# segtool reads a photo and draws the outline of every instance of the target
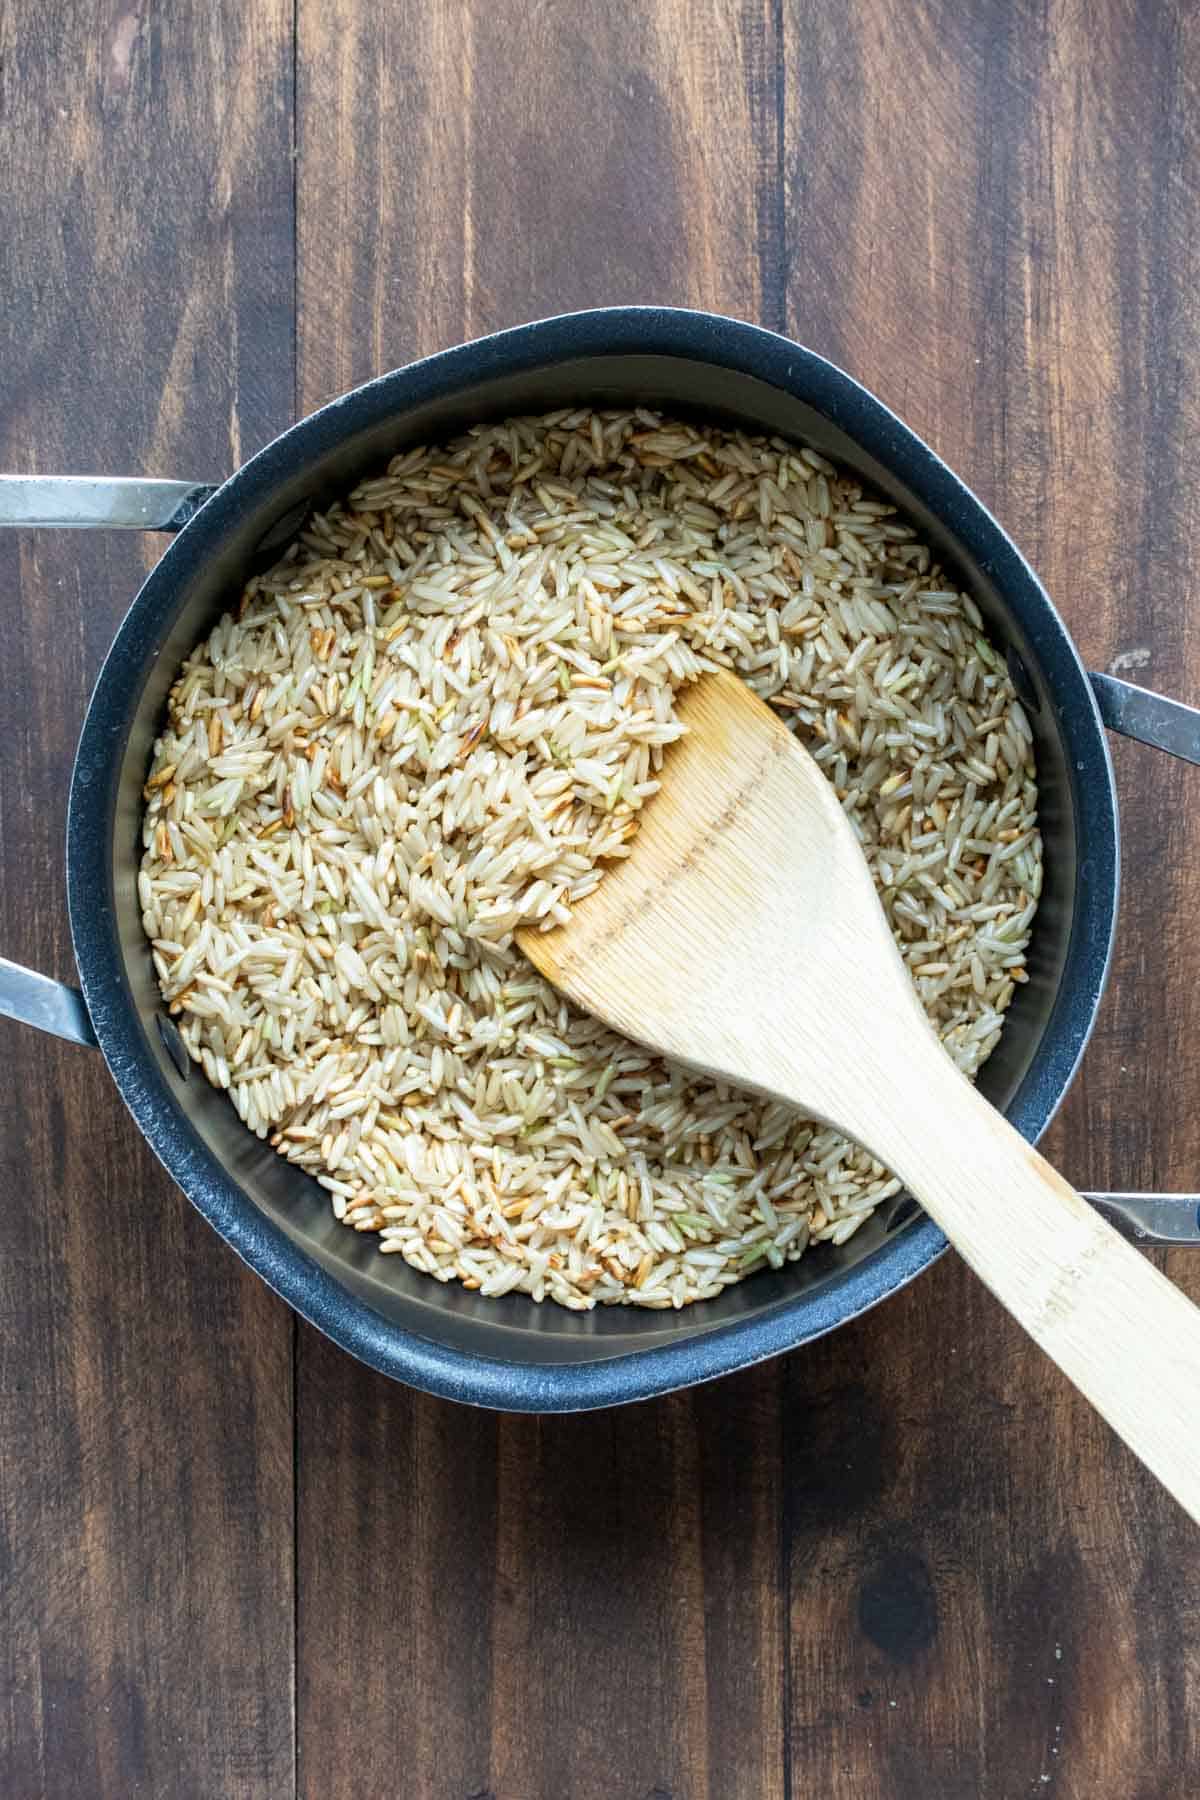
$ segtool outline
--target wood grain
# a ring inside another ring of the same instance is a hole
[[[106,1795],[257,1796],[289,1793],[293,1768],[291,1319],[223,1248],[160,1171],[124,1111],[99,1059],[3,1023],[0,1157],[0,1791],[16,1800]],[[283,5],[143,12],[113,6],[0,9],[4,307],[0,312],[0,467],[22,471],[219,476],[287,421],[292,399],[291,298],[290,13]],[[69,978],[63,862],[67,778],[87,690],[156,546],[133,537],[4,533],[0,553],[5,679],[0,686],[0,944],[4,953]]]
[[[305,409],[368,377],[455,342],[549,313],[620,302],[691,304],[778,324],[782,298],[781,192],[777,179],[778,37],[772,0],[658,0],[658,4],[580,7],[567,0],[501,0],[464,7],[407,0],[376,15],[347,0],[300,0],[298,54],[298,269],[300,394]]]
[[[157,1173],[96,1064],[5,1027],[0,1268],[0,1558],[4,1581],[0,1788],[5,1794],[320,1795],[602,1800],[1179,1800],[1200,1788],[1200,1633],[1190,1528],[951,1257],[895,1301],[783,1364],[612,1417],[531,1421],[466,1413],[390,1388],[302,1329],[296,1415],[299,1530],[293,1539],[288,1320]],[[900,410],[992,504],[1042,571],[1088,658],[1200,701],[1197,489],[1200,17],[1181,0],[978,0],[718,1],[328,4],[147,8],[14,3],[1,13],[0,451],[4,466],[217,476],[289,418],[295,328],[301,408],[419,353],[535,314],[618,299],[709,304],[789,330],[842,362]],[[1117,965],[1094,1044],[1048,1148],[1079,1185],[1197,1185],[1200,821],[1193,773],[1120,744],[1126,890]],[[59,863],[69,759],[87,688],[151,548],[129,540],[47,536],[0,543],[7,681],[0,687],[0,949],[64,976],[70,971]],[[1200,1266],[1178,1253],[1170,1271],[1196,1296]],[[300,1573],[293,1664],[292,1545]]]

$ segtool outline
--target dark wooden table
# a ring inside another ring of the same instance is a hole
[[[952,1256],[891,1304],[805,1352],[712,1387],[614,1414],[540,1420],[463,1411],[379,1380],[302,1325],[238,1263],[162,1176],[94,1056],[0,1025],[0,1795],[512,1800],[1180,1800],[1200,1792],[1200,1611],[1197,1535]],[[644,0],[219,1],[162,6],[7,0],[0,21],[0,467],[217,478],[300,414],[366,376],[493,327],[594,302],[669,301],[723,309],[789,332],[840,362],[902,412],[992,504],[1045,576],[1089,660],[1200,700],[1200,11],[1181,0]],[[1048,1148],[1077,1184],[1200,1186],[1200,778],[1177,763],[1115,745],[1125,822],[1125,898],[1118,959],[1097,1036]],[[1,951],[70,977],[61,863],[67,776],[86,694],[154,545],[124,536],[38,534],[0,540]],[[1200,1299],[1200,1255],[1165,1265]]]

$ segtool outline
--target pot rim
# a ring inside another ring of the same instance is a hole
[[[146,636],[156,637],[189,564],[213,552],[240,516],[346,436],[487,379],[605,355],[649,355],[709,363],[749,375],[814,407],[900,477],[990,576],[1018,615],[1049,683],[1065,744],[1080,853],[1073,920],[1057,995],[1033,1061],[1007,1113],[1030,1141],[1038,1139],[1068,1089],[1092,1030],[1111,958],[1119,884],[1119,828],[1111,758],[1094,694],[1073,641],[1036,575],[993,515],[928,446],[883,403],[835,364],[775,333],[718,314],[659,307],[613,307],[560,315],[513,328],[443,351],[355,388],[287,429],[228,478],[172,542],[144,583],[119,628],[89,702],[73,770],[68,807],[67,872],[71,931],[80,980],[99,1044],[125,1103],[173,1180],[234,1250],[302,1316],[372,1368],[439,1396],[500,1409],[543,1412],[582,1410],[643,1399],[731,1372],[806,1343],[861,1314],[904,1285],[945,1251],[946,1240],[930,1219],[921,1214],[854,1267],[769,1310],[648,1347],[580,1360],[538,1364],[468,1352],[394,1325],[329,1274],[255,1205],[181,1115],[150,1049],[125,974],[113,895],[113,781],[142,684]]]

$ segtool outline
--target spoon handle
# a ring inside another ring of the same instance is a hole
[[[894,1090],[866,1134],[873,1150],[896,1171],[995,1295],[1199,1524],[1200,1520],[1200,1309],[1103,1221],[1053,1168],[980,1096],[931,1042],[910,1064],[902,1095]]]

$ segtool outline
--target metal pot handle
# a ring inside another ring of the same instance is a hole
[[[51,477],[0,475],[0,527],[103,528],[120,528],[174,532],[182,529],[216,490],[215,486],[181,481],[83,476]]]
[[[73,987],[25,968],[0,957],[0,1014],[76,1043],[94,1047],[97,1042],[82,994]]]
[[[1193,764],[1200,765],[1200,710],[1131,684],[1107,674],[1091,673],[1090,679],[1103,722],[1110,729]]]
[[[0,475],[0,527],[120,528],[174,532],[182,529],[216,490],[215,486],[181,481],[83,476],[52,477]],[[97,1040],[82,996],[78,990],[0,957],[0,1014],[79,1044],[95,1046]]]
[[[1102,720],[1112,730],[1188,762],[1200,766],[1200,710],[1103,673],[1091,673],[1090,678]],[[1141,1244],[1200,1244],[1200,1195],[1113,1194],[1086,1196],[1122,1234]]]

